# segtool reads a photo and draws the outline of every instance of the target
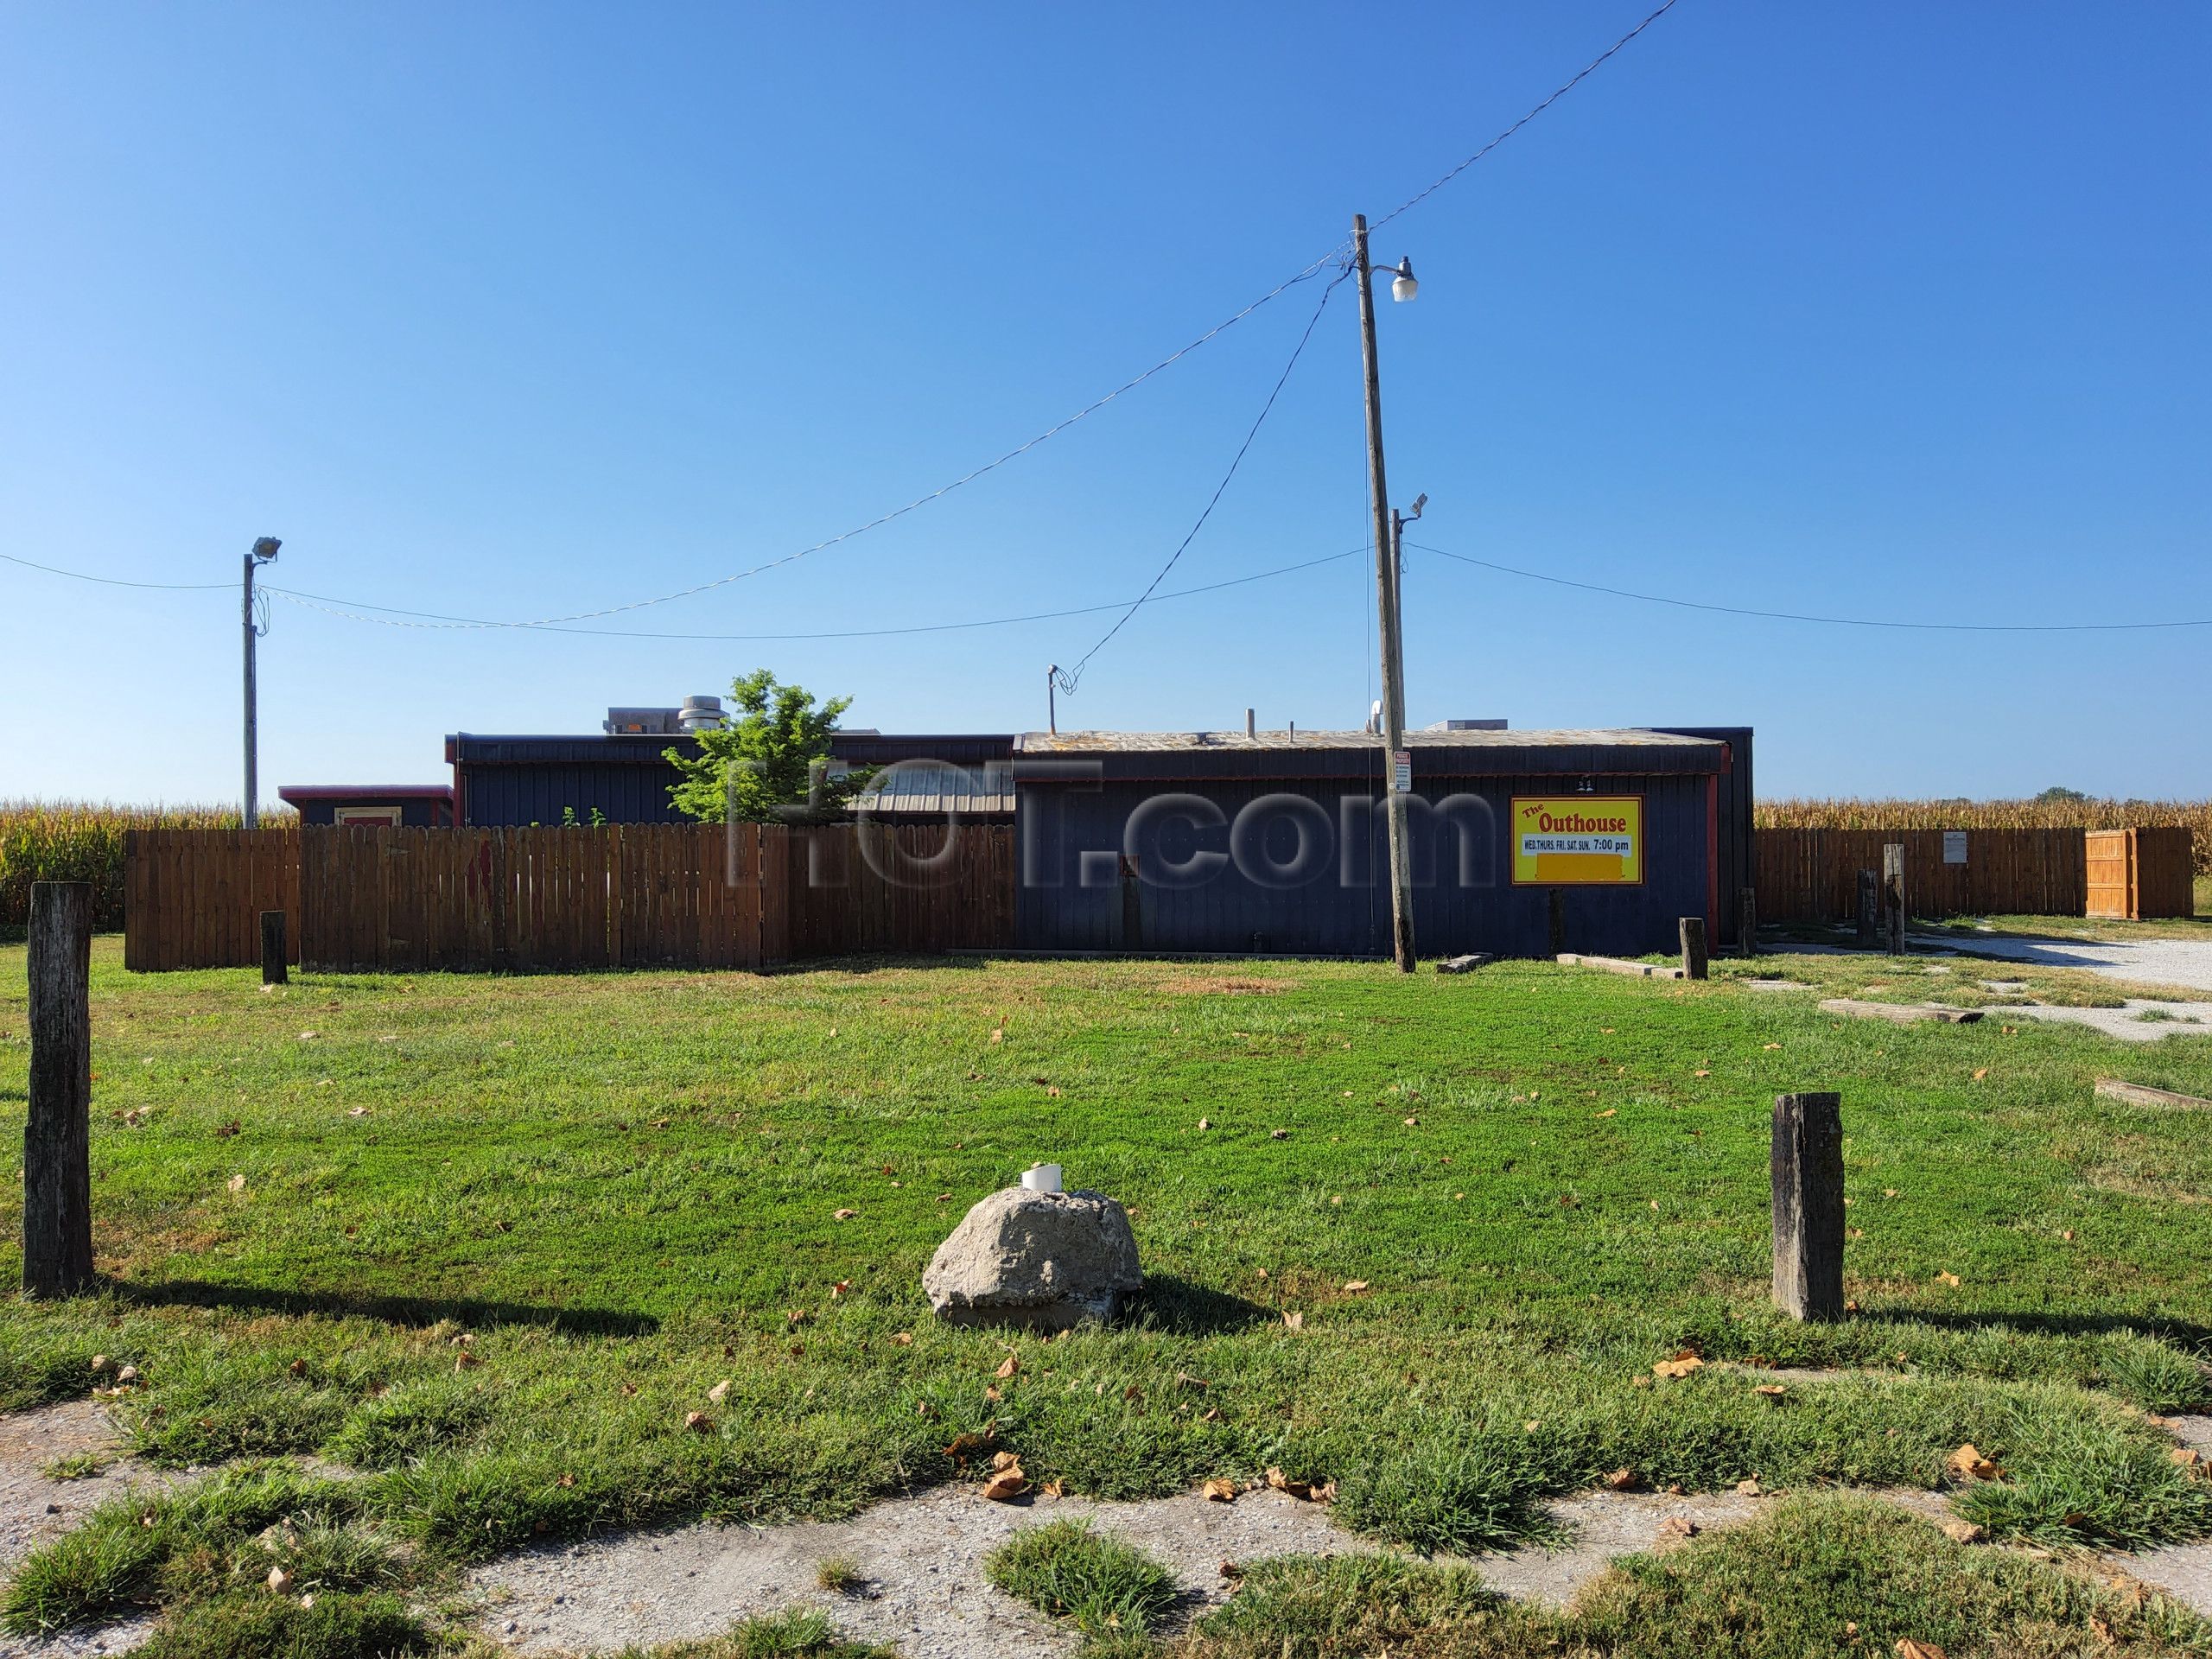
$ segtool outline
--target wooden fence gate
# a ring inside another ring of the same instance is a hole
[[[2095,918],[2136,919],[2188,917],[2194,913],[2193,837],[2190,828],[2133,828],[2087,833],[2087,915]]]

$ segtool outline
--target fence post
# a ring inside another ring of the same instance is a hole
[[[93,894],[90,882],[39,881],[32,884],[28,967],[31,1049],[23,1173],[23,1288],[29,1296],[69,1295],[90,1287],[93,1276],[89,1172],[90,1039],[88,982]]]
[[[288,983],[286,928],[286,913],[282,910],[265,910],[260,912],[260,930],[262,981],[265,986]]]
[[[1878,945],[1879,931],[1879,876],[1872,869],[1862,869],[1858,872],[1857,924],[1856,944],[1859,948],[1871,950]]]
[[[1757,889],[1751,886],[1739,888],[1739,910],[1738,919],[1739,952],[1745,958],[1758,956],[1757,936]]]
[[[1679,935],[1683,976],[1689,980],[1705,980],[1707,976],[1707,946],[1705,918],[1701,917],[1683,917],[1679,919]]]
[[[1844,1216],[1840,1093],[1807,1093],[1777,1096],[1773,1110],[1770,1168],[1772,1197],[1772,1298],[1777,1306],[1797,1319],[1823,1321],[1840,1319],[1844,1311],[1843,1285]]]
[[[1906,909],[1905,847],[1901,843],[1887,843],[1883,849],[1883,878],[1888,954],[1899,955],[1905,954]]]

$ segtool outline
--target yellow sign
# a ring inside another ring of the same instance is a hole
[[[1640,884],[1643,878],[1643,798],[1577,795],[1561,798],[1515,798],[1511,804],[1513,880],[1516,885]]]

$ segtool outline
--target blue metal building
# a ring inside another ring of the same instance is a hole
[[[1386,955],[1391,940],[1383,795],[1388,757],[1370,733],[1026,734],[1014,745],[1020,868],[1016,901],[1017,944],[1033,950]],[[1722,943],[1732,937],[1732,893],[1749,880],[1748,728],[1729,728],[1729,738],[1655,731],[1432,731],[1410,734],[1415,936],[1423,955],[1542,956],[1555,949],[1628,956],[1674,949],[1680,917],[1705,916]],[[1559,857],[1530,849],[1586,846],[1584,817],[1592,823],[1624,825],[1619,845],[1634,847],[1632,880],[1626,855]],[[1516,841],[1517,804],[1560,827],[1561,836]],[[1730,785],[1740,749],[1747,771],[1740,798]],[[1605,868],[1603,881],[1560,873]],[[1554,944],[1554,900],[1564,937]]]
[[[453,793],[458,823],[469,827],[557,824],[570,812],[582,823],[668,823],[685,821],[670,802],[669,789],[680,777],[665,752],[696,753],[698,741],[687,734],[613,732],[597,734],[556,735],[451,734],[445,739],[445,757],[454,772]],[[876,767],[902,760],[927,760],[980,771],[994,761],[1002,768],[1013,753],[1013,734],[927,734],[855,732],[836,734],[831,744],[832,760],[854,767]],[[1012,810],[1009,801],[989,804],[1001,812]]]

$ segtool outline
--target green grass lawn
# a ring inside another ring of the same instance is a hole
[[[1812,993],[1750,988],[1735,962],[1708,984],[1667,984],[1518,963],[1453,979],[1351,963],[860,963],[776,976],[304,976],[271,995],[247,971],[131,976],[110,938],[94,952],[94,1194],[102,1296],[0,1313],[0,1406],[83,1396],[99,1355],[141,1372],[123,1408],[137,1452],[170,1465],[250,1461],[189,1495],[102,1515],[32,1560],[10,1588],[5,1618],[18,1630],[84,1620],[131,1600],[200,1603],[268,1572],[264,1529],[290,1516],[325,1618],[381,1619],[391,1592],[527,1541],[655,1518],[834,1516],[909,1485],[975,1477],[945,1450],[964,1431],[1018,1452],[1031,1479],[1111,1497],[1153,1496],[1270,1467],[1337,1484],[1339,1519],[1382,1540],[1461,1554],[1541,1535],[1541,1499],[1625,1468],[1655,1486],[1939,1484],[1946,1455],[1970,1440],[2005,1471],[1958,1500],[1994,1533],[2054,1546],[2153,1543],[2212,1532],[2212,1484],[2174,1464],[2145,1414],[2212,1407],[2212,1139],[2202,1119],[2094,1098],[2102,1072],[2212,1096],[2212,1042],[2128,1046],[2069,1026],[1897,1027],[1820,1015]],[[936,1328],[918,1287],[922,1264],[968,1205],[1040,1160],[1129,1205],[1151,1288],[1125,1325],[1046,1343]],[[1766,1309],[1768,1116],[1778,1090],[1843,1090],[1854,1317],[1835,1327],[1796,1327]],[[1916,963],[1788,957],[1756,964],[1825,988],[1916,999],[1955,988]],[[0,1122],[21,1126],[28,1051],[22,947],[0,948]],[[1671,1382],[1650,1367],[1688,1347],[1709,1360],[1848,1367],[1850,1376],[1761,1395],[1758,1376],[1716,1363]],[[19,1193],[8,1191],[0,1274],[18,1274]],[[2005,968],[2055,996],[2085,977]],[[365,1472],[340,1484],[296,1460],[310,1453]]]

